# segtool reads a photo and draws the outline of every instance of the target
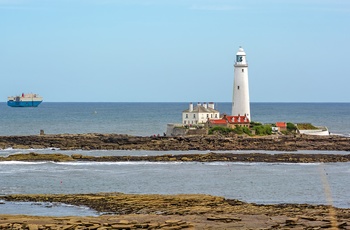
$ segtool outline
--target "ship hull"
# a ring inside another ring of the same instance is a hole
[[[8,106],[13,107],[36,107],[43,101],[8,101],[7,104]]]

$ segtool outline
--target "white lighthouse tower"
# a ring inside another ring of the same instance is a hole
[[[245,116],[251,121],[249,92],[248,79],[248,64],[246,58],[246,54],[243,49],[243,48],[240,47],[236,55],[236,61],[234,65],[234,77],[233,94],[232,111],[232,115],[235,116]]]

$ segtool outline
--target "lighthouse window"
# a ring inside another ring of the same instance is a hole
[[[242,72],[244,72],[244,69],[242,69]]]
[[[237,86],[238,91],[240,88],[240,86]]]

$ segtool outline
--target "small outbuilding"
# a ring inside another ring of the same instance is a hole
[[[284,131],[288,130],[287,129],[287,123],[285,122],[276,122],[276,124],[275,124],[277,129],[278,129],[279,132]]]

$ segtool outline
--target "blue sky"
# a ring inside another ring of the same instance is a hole
[[[246,50],[249,67],[250,98],[252,102],[350,102],[350,1],[346,0],[236,0],[60,0],[0,0],[0,78],[0,97],[5,103],[7,96],[31,92],[41,94],[46,102],[228,102],[232,101],[233,67],[236,51],[241,46]]]

